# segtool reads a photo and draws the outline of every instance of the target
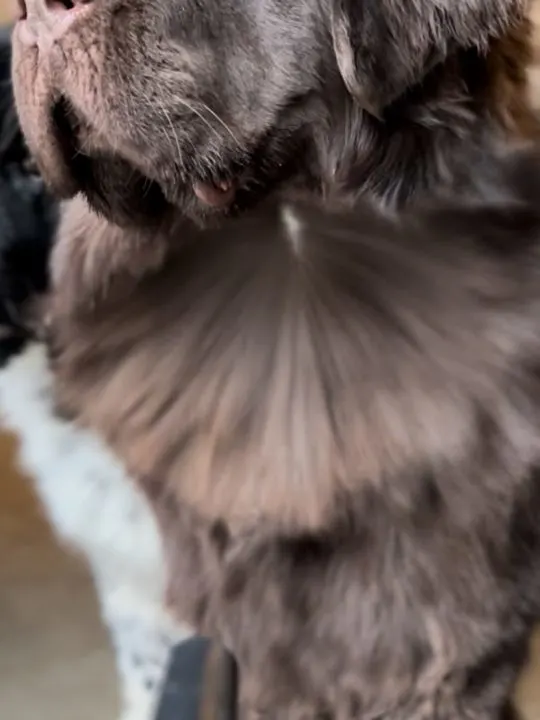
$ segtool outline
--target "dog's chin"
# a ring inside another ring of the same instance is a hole
[[[102,154],[96,155],[75,155],[69,168],[78,193],[83,194],[93,210],[115,224],[122,226],[145,226],[157,228],[162,226],[174,213],[175,208],[168,203],[158,183],[146,177],[124,160],[113,155]]]
[[[172,188],[166,178],[161,182],[146,175],[122,158],[104,153],[89,156],[77,155],[71,164],[72,176],[79,192],[83,194],[93,210],[115,224],[124,227],[144,227],[163,230],[180,220],[189,221],[201,229],[218,226],[225,218],[238,214],[239,209],[234,197],[228,202],[220,201],[218,189],[214,190],[212,185],[197,181],[192,184],[177,181]]]
[[[35,116],[31,117],[26,132],[42,176],[53,192],[65,200],[82,193],[93,210],[117,225],[161,228],[178,219],[191,221],[200,228],[214,227],[227,218],[239,214],[255,205],[293,172],[289,161],[275,152],[281,145],[279,134],[266,136],[257,147],[234,156],[223,156],[221,168],[215,168],[215,157],[205,173],[204,149],[181,169],[173,161],[166,158],[152,165],[146,159],[144,153],[114,146],[94,129],[88,119],[79,116],[68,101],[61,98],[49,106],[45,135]]]
[[[163,175],[151,169],[148,175],[124,158],[109,152],[101,151],[94,153],[74,153],[69,164],[70,185],[84,195],[92,209],[115,224],[125,227],[133,226],[163,229],[179,220],[189,221],[199,228],[204,229],[218,226],[229,217],[233,217],[252,207],[269,191],[270,187],[261,187],[255,192],[238,183],[191,177],[183,179],[164,169]]]
[[[162,228],[180,216],[202,228],[214,225],[233,212],[232,203],[228,206],[201,202],[194,188],[178,182],[173,188],[166,180],[161,182],[146,175],[123,158],[108,152],[88,153],[74,152],[60,173],[56,167],[52,171],[40,162],[40,169],[45,181],[58,196],[67,199],[81,193],[95,212],[117,225],[125,227]],[[68,179],[60,187],[57,181],[59,177]]]
[[[25,128],[27,138],[42,177],[55,196],[67,200],[78,194],[84,195],[92,209],[116,225],[161,228],[176,217],[181,216],[203,227],[214,223],[232,211],[234,196],[217,187],[213,194],[210,185],[190,179],[183,181],[174,167],[144,168],[130,158],[123,157],[118,150],[108,147],[107,139],[99,138],[87,124],[75,115],[68,103],[61,99],[50,106],[46,130],[32,117]]]
[[[289,131],[272,130],[248,147],[215,153],[215,148],[201,147],[197,150],[192,149],[180,168],[167,151],[157,154],[158,160],[147,160],[144,152],[111,144],[108,138],[96,132],[89,119],[79,117],[69,103],[63,101],[55,105],[53,126],[67,181],[63,190],[65,194],[73,189],[84,194],[93,209],[118,225],[147,225],[163,227],[173,219],[188,220],[202,228],[219,226],[222,221],[252,208],[284,182],[296,175],[296,159],[305,152],[303,136],[291,136]],[[286,153],[286,147],[297,148],[298,152]]]
[[[49,125],[51,137],[48,152],[43,153],[39,147],[35,155],[42,176],[53,192],[63,199],[68,199],[78,194],[83,194],[92,208],[115,224],[124,225],[160,225],[170,213],[171,209],[158,183],[148,178],[129,162],[105,147],[97,150],[91,129],[80,120],[64,100],[60,99],[50,109],[51,121]]]

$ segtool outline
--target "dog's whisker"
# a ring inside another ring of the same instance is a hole
[[[201,103],[201,107],[207,112],[213,116],[219,123],[229,134],[234,141],[237,147],[241,147],[241,144],[239,140],[233,132],[229,125],[214,111],[205,103]]]
[[[178,163],[181,165],[183,161],[181,148],[179,138],[173,122],[170,113],[165,106],[163,102],[159,99],[156,99],[166,120],[170,128],[172,136],[169,140],[166,133],[164,133],[166,139],[168,139],[171,144],[175,144],[173,149],[177,152],[176,153],[178,159]]]

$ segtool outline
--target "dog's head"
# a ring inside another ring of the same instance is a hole
[[[82,190],[95,208],[120,220],[160,219],[175,207],[197,219],[224,214],[247,205],[307,164],[306,152],[312,138],[328,132],[327,117],[320,107],[347,96],[367,115],[381,116],[393,102],[422,80],[430,69],[463,47],[486,52],[493,37],[505,32],[524,10],[526,0],[421,0],[406,4],[399,0],[122,0],[23,0],[23,17],[15,29],[15,88],[22,126],[45,179],[64,197]]]
[[[408,493],[406,477],[424,477],[423,469],[457,461],[470,451],[480,407],[498,397],[517,358],[537,352],[537,256],[540,234],[540,158],[527,153],[491,160],[477,170],[479,177],[457,197],[446,198],[420,212],[417,205],[398,223],[366,204],[353,212],[331,213],[320,202],[283,204],[272,200],[217,229],[186,231],[167,259],[151,254],[154,271],[141,278],[134,271],[118,277],[89,307],[73,302],[89,267],[108,269],[119,245],[132,243],[134,233],[84,211],[77,198],[63,220],[54,251],[64,253],[54,270],[64,267],[51,300],[49,326],[56,391],[63,413],[102,432],[133,474],[162,498],[165,491],[213,520],[223,519],[241,529],[263,520],[298,531],[319,530],[369,488]],[[140,252],[151,252],[141,236]],[[413,502],[404,493],[399,502]],[[150,248],[160,247],[157,235]]]

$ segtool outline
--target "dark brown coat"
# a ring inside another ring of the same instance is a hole
[[[363,205],[342,215],[292,199],[293,188],[352,206],[364,194],[394,208],[450,185],[467,190],[469,171],[503,141],[536,136],[537,128],[524,97],[528,34],[520,0],[290,0],[172,0],[102,0],[44,54],[16,42],[15,87],[23,127],[45,177],[66,197],[82,190],[92,209],[79,197],[69,207],[53,262],[55,291],[49,305],[49,330],[60,404],[73,418],[100,430],[125,460],[159,516],[169,554],[170,600],[181,617],[222,638],[240,660],[245,712],[279,718],[491,720],[502,715],[538,605],[538,462],[540,450],[538,213],[521,180],[539,181],[537,159],[510,161],[505,178],[482,176],[482,203],[418,213],[398,227]],[[196,230],[194,224],[226,218],[220,229]]]

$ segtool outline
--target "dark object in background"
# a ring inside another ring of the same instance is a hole
[[[177,646],[173,653],[163,690],[162,698],[158,711],[156,720],[234,720],[237,716],[237,672],[235,660],[230,653],[219,644],[207,638],[195,637]]]
[[[2,166],[10,163],[23,164],[28,160],[29,156],[19,125],[15,108],[11,82],[11,27],[2,27],[0,31],[0,80],[1,84],[0,101],[0,155]]]
[[[20,129],[15,109],[11,81],[11,28],[0,28],[0,367],[29,339],[31,334],[23,319],[23,309],[29,299],[44,292],[48,284],[47,271],[48,261],[58,217],[58,204],[46,191],[43,182],[34,169]]]

